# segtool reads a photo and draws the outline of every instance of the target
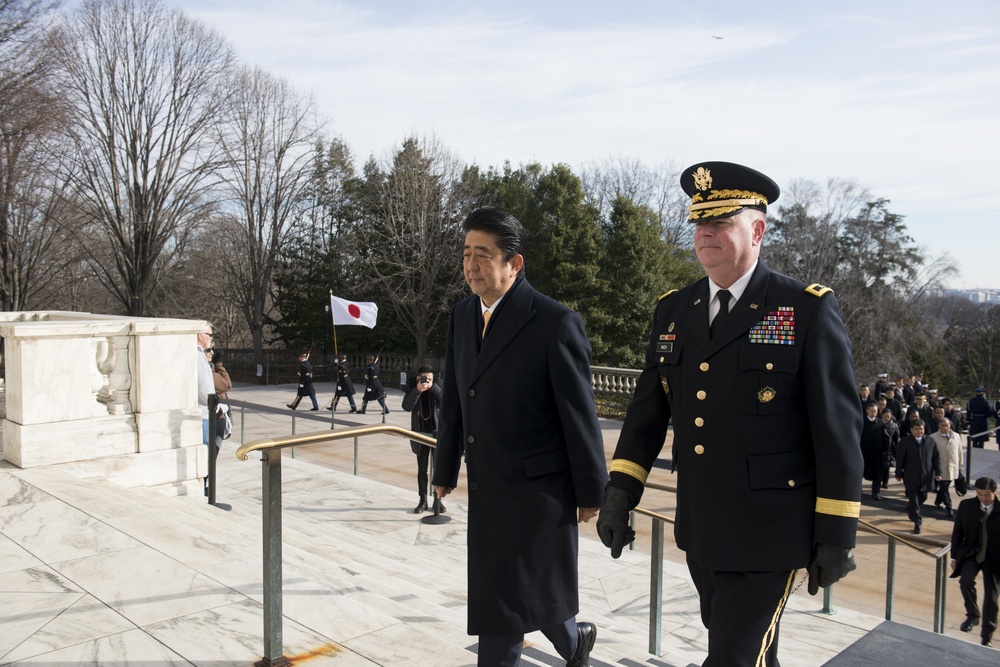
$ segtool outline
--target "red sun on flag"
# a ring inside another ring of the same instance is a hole
[[[356,319],[359,319],[361,315],[361,310],[356,304],[352,303],[348,306],[348,311],[350,315]]]

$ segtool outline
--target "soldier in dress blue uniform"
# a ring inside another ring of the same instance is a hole
[[[809,285],[769,270],[759,259],[767,205],[776,201],[780,189],[769,177],[741,165],[707,161],[688,168],[681,176],[682,187],[691,197],[689,221],[695,224],[695,251],[708,277],[662,296],[656,308],[644,366],[621,431],[598,524],[598,533],[615,558],[633,537],[628,513],[640,500],[647,477],[662,447],[671,417],[674,425],[673,455],[678,489],[675,531],[677,546],[686,552],[689,570],[700,596],[702,619],[710,633],[706,667],[777,665],[778,622],[798,568],[808,567],[810,594],[834,583],[856,567],[852,553],[860,508],[862,459],[858,445],[861,429],[850,342],[832,289],[818,284]]]
[[[385,403],[385,392],[379,376],[380,372],[377,355],[368,354],[366,358],[367,364],[364,374],[366,385],[360,414],[365,414],[369,402],[377,401],[383,410],[383,414],[390,412]]]

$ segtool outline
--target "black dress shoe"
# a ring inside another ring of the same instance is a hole
[[[293,410],[297,409],[296,408],[294,405],[290,404],[286,404],[287,407]]]
[[[952,509],[948,509],[947,512],[946,518],[951,519],[954,517],[954,513]]]
[[[349,412],[352,413],[357,413],[358,411],[356,407],[352,407]]]
[[[414,508],[413,513],[418,514],[424,512],[427,508],[426,499],[421,499],[416,507]]]
[[[593,623],[585,622],[577,623],[578,633],[578,646],[571,660],[567,662],[567,667],[589,667],[590,663],[589,658],[596,641],[597,628]]]
[[[310,408],[310,411],[317,411],[319,410],[318,406],[316,407]]]
[[[915,526],[913,532],[913,534],[918,535],[921,533],[921,527],[919,526]]]
[[[963,632],[970,632],[972,629],[980,624],[980,619],[977,617],[967,617],[965,621],[961,624],[960,629]]]
[[[882,498],[880,494],[874,494],[872,498],[873,500],[878,501],[882,500]]]
[[[982,646],[988,647],[992,647],[991,638],[983,637],[981,643]]]

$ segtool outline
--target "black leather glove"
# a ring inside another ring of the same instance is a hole
[[[214,364],[223,362],[223,355],[222,351],[215,351],[212,357],[211,362],[214,366]]]
[[[852,550],[844,547],[825,545],[817,543],[814,547],[812,557],[807,569],[809,579],[808,584],[808,591],[810,595],[816,595],[820,587],[825,588],[835,583],[852,571],[857,568]]]
[[[604,545],[610,548],[612,557],[616,559],[620,557],[624,546],[635,540],[635,532],[629,525],[629,512],[636,506],[638,501],[630,494],[620,489],[609,487],[606,490],[606,499],[600,511],[597,523],[597,532]]]

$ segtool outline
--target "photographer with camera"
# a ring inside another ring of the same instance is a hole
[[[411,411],[411,431],[436,435],[442,387],[434,383],[434,373],[432,367],[425,365],[418,369],[416,377],[409,380],[406,386],[406,394],[402,403],[402,409]],[[418,468],[417,475],[419,501],[413,512],[420,514],[427,509],[428,467],[432,454],[432,448],[419,442],[411,440],[411,449],[417,457]],[[442,503],[439,508],[442,513],[446,510]]]

